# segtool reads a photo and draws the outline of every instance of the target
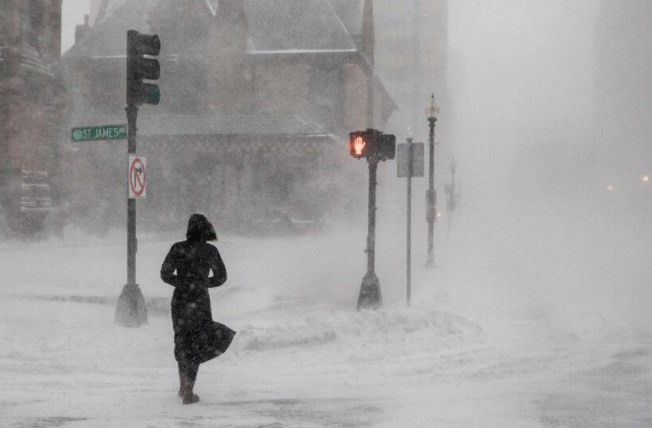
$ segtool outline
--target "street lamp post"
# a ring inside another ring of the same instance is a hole
[[[429,125],[429,187],[427,193],[427,211],[428,233],[428,251],[426,265],[427,268],[433,268],[435,264],[434,257],[434,223],[436,220],[436,193],[434,187],[434,133],[435,125],[439,111],[439,107],[435,103],[434,94],[431,94],[430,105],[426,110],[426,114]]]
[[[456,208],[456,196],[455,173],[457,168],[457,164],[454,158],[453,158],[450,165],[451,177],[451,183],[447,189],[447,211],[448,209],[447,220],[448,227],[447,232],[449,236],[450,234],[452,215]]]

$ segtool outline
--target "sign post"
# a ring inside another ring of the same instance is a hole
[[[128,105],[125,109],[127,114],[128,122],[128,152],[129,156],[128,177],[127,224],[127,282],[119,296],[115,319],[116,324],[125,327],[136,327],[147,323],[147,315],[144,297],[136,281],[136,255],[137,249],[136,226],[136,198],[143,198],[146,190],[146,164],[142,157],[136,155],[136,124],[138,107],[134,105]]]
[[[399,144],[397,147],[397,177],[407,177],[407,230],[406,285],[407,305],[410,306],[411,302],[411,213],[412,185],[411,181],[412,177],[424,177],[424,143],[413,143],[412,138],[407,138],[407,144]]]

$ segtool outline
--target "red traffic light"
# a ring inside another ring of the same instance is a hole
[[[370,145],[369,136],[361,132],[354,132],[350,134],[349,145],[351,157],[352,156],[359,159],[362,158],[367,157],[367,153]]]

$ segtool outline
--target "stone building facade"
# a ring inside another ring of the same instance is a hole
[[[373,126],[381,127],[397,107],[373,72],[374,46],[373,11],[369,0],[145,0],[137,2],[109,1],[100,3],[94,27],[63,56],[66,80],[74,101],[72,125],[124,123],[125,83],[125,42],[127,29],[158,34],[161,39],[161,103],[157,106],[144,106],[139,110],[139,152],[148,156],[150,189],[141,213],[152,224],[165,224],[165,217],[177,219],[195,210],[219,216],[221,227],[253,230],[262,222],[308,222],[317,220],[341,201],[351,163],[346,145],[348,132],[368,127],[368,88],[373,88]],[[105,185],[102,191],[110,201],[121,201],[124,196],[123,172],[126,159],[126,144],[121,141],[78,147],[78,172],[86,179],[73,181],[87,187],[76,193],[92,195],[96,180]],[[122,208],[106,202],[101,216],[122,222]],[[92,204],[79,210],[96,210],[103,204]]]
[[[61,52],[61,16],[62,0],[5,0],[0,3],[0,215],[5,228],[31,230],[40,229],[57,196],[56,183],[60,167],[60,138],[62,130],[62,112],[67,101],[57,65]]]

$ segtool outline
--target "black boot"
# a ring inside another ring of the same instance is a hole
[[[198,403],[199,399],[198,395],[194,394],[193,391],[194,385],[194,381],[189,380],[185,375],[183,380],[181,389],[183,400],[183,405]]]

